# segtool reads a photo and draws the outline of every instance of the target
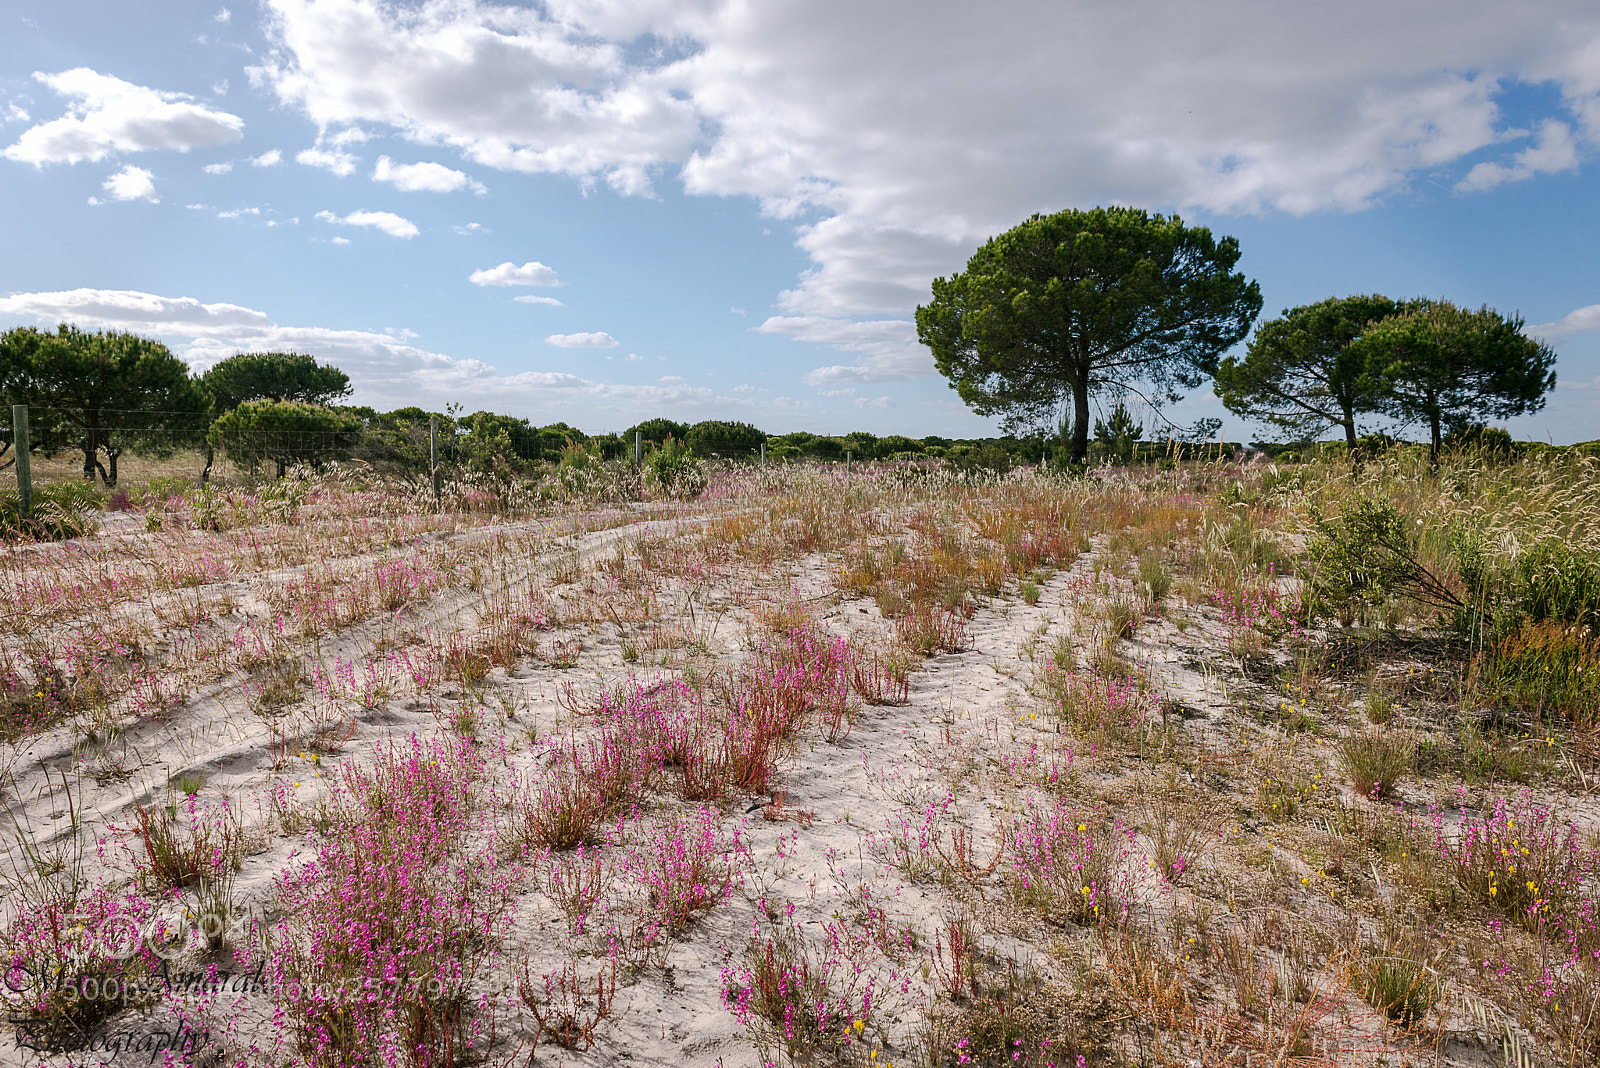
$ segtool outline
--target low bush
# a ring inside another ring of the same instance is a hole
[[[99,530],[96,514],[100,509],[100,495],[90,483],[78,481],[34,485],[30,517],[26,521],[21,518],[18,492],[14,486],[0,489],[0,540],[60,540],[91,535]]]
[[[467,1062],[492,1028],[492,1001],[475,989],[494,961],[498,937],[510,917],[510,898],[519,873],[500,864],[491,848],[469,848],[478,820],[468,785],[482,770],[469,747],[443,742],[426,745],[415,739],[381,753],[373,772],[347,774],[341,798],[344,817],[331,822],[311,861],[280,876],[275,889],[282,914],[272,941],[267,971],[278,992],[287,1035],[304,1064],[318,1068],[346,1068],[352,1064],[447,1065]]]
[[[1124,889],[1117,884],[1117,870],[1133,849],[1133,830],[1118,823],[1106,829],[1103,812],[1093,811],[1078,812],[1059,804],[1043,809],[1035,809],[1005,826],[1006,880],[1013,900],[1049,918],[1089,925],[1104,922],[1116,923],[1125,920],[1129,906]]]
[[[1524,622],[1494,644],[1484,661],[1482,684],[1487,697],[1496,709],[1516,720],[1534,723],[1559,723],[1575,728],[1588,728],[1600,723],[1600,638],[1581,628],[1544,622]]]
[[[1383,732],[1367,731],[1346,737],[1340,745],[1351,785],[1359,794],[1377,800],[1390,796],[1400,780],[1414,768],[1415,746],[1412,742]]]

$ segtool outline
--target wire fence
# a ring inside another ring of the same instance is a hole
[[[461,470],[530,476],[567,462],[577,453],[644,466],[659,453],[765,465],[768,451],[764,442],[700,436],[691,442],[646,440],[641,433],[592,436],[547,428],[514,441],[491,426],[483,433],[469,421],[445,418],[365,420],[347,411],[316,409],[274,425],[215,417],[208,413],[102,408],[92,410],[14,405],[8,425],[0,426],[0,470],[14,468],[16,492],[0,503],[27,519],[35,480],[43,484],[73,481],[115,491],[121,484],[163,481],[204,485],[216,480],[280,478],[297,466],[319,468],[336,461],[360,461],[385,474],[432,479],[436,492],[441,479]]]

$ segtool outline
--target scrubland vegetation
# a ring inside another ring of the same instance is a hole
[[[130,488],[119,512],[80,511],[83,537],[10,545],[0,557],[0,786],[11,830],[3,864],[7,1012],[33,1063],[80,1063],[95,1050],[188,1026],[220,1064],[322,1066],[585,1063],[932,1065],[1596,1064],[1600,1052],[1600,460],[1575,453],[1427,458],[1401,451],[1364,462],[1181,462],[1160,467],[963,473],[915,465],[729,467],[692,460],[644,475],[619,462],[572,463],[535,486],[486,477],[421,488],[345,467],[249,489]]]

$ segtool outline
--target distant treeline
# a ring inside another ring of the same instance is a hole
[[[1007,436],[958,439],[934,435],[917,438],[857,431],[840,435],[824,435],[803,431],[771,435],[748,423],[711,420],[691,424],[663,418],[647,420],[620,432],[589,434],[562,421],[537,427],[525,419],[483,411],[462,415],[409,407],[381,413],[366,407],[343,407],[338,410],[360,418],[364,429],[349,455],[372,464],[418,470],[428,465],[428,420],[439,419],[442,461],[484,471],[516,472],[541,464],[556,464],[579,453],[605,460],[632,459],[637,435],[642,459],[666,450],[701,459],[756,460],[765,445],[766,462],[936,460],[957,468],[1003,471],[1022,465],[1065,463],[1059,439]],[[1154,464],[1213,457],[1236,457],[1252,449],[1286,462],[1347,452],[1345,442],[1254,443],[1134,440],[1114,423],[1100,426],[1089,451],[1090,463]],[[1504,430],[1477,426],[1449,437],[1447,448],[1472,447],[1513,456],[1552,448],[1541,442],[1514,442]],[[1373,454],[1411,444],[1385,435],[1367,435],[1359,442],[1363,453]],[[1600,441],[1569,447],[1600,454]]]

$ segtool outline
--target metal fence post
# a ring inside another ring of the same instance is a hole
[[[438,458],[438,416],[431,416],[429,426],[430,460],[430,474],[436,506],[440,506],[442,490]]]
[[[760,442],[760,466],[764,469],[766,466],[766,447],[765,442]]]
[[[640,465],[642,457],[642,431],[636,429],[633,447],[633,462],[636,467]]]
[[[28,427],[28,406],[15,404],[12,408],[14,432],[14,442],[19,514],[21,520],[26,521],[31,517],[32,493]]]
[[[847,451],[846,455],[847,459],[847,476],[851,475],[853,470],[853,462],[852,457],[853,455],[851,451]]]

